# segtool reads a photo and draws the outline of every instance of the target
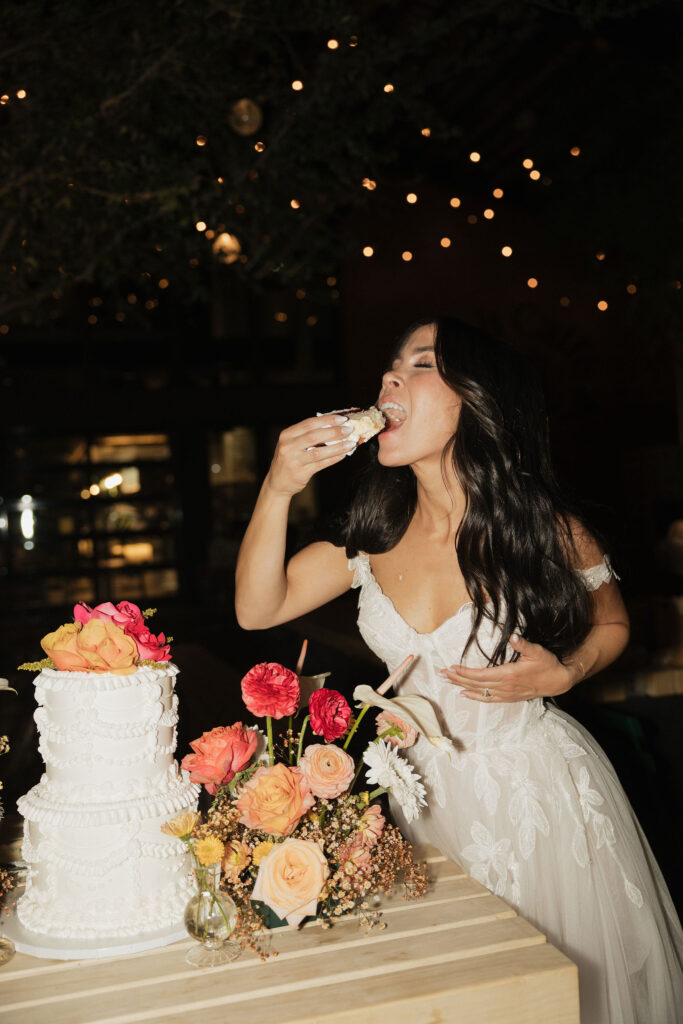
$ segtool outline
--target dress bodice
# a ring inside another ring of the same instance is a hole
[[[393,671],[410,652],[416,657],[396,689],[398,693],[416,693],[428,698],[433,705],[445,734],[458,746],[469,740],[481,742],[483,733],[491,734],[503,728],[515,731],[531,718],[538,718],[545,711],[542,697],[522,702],[485,704],[462,696],[460,688],[447,681],[439,674],[439,670],[459,663],[476,668],[483,668],[500,641],[501,626],[490,618],[483,617],[475,639],[463,659],[463,652],[473,624],[476,609],[473,601],[468,602],[430,633],[419,633],[405,621],[375,579],[367,553],[361,552],[347,564],[354,572],[352,588],[360,588],[358,626],[367,646]],[[579,571],[588,590],[596,589],[615,575],[606,554],[601,564]],[[510,661],[515,649],[508,643],[505,660]]]

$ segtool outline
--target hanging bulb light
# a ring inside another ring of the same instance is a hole
[[[255,134],[263,123],[263,114],[259,104],[248,98],[241,98],[232,105],[228,118],[230,128],[237,134],[245,137]]]

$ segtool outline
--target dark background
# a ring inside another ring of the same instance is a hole
[[[612,758],[680,907],[683,895],[675,871],[681,837],[683,652],[683,348],[681,341],[681,7],[673,2],[359,3],[216,3],[194,3],[8,3],[0,63],[0,382],[2,405],[0,452],[0,671],[19,692],[2,696],[0,727],[13,748],[3,760],[6,843],[16,827],[14,801],[39,779],[31,677],[15,666],[41,657],[40,637],[72,617],[74,603],[128,600],[158,608],[152,628],[173,636],[182,710],[178,754],[201,731],[240,717],[239,679],[256,661],[275,660],[294,666],[303,637],[310,639],[307,672],[332,670],[331,684],[349,694],[358,682],[379,683],[383,671],[355,631],[355,592],[286,627],[248,634],[237,627],[233,607],[233,573],[238,546],[280,429],[306,415],[375,399],[383,363],[397,333],[417,317],[444,312],[478,324],[524,351],[543,375],[558,476],[607,537],[633,627],[629,646],[617,662],[561,700],[590,729]],[[353,458],[315,478],[292,506],[289,546],[292,551],[322,519],[345,506],[358,460]]]

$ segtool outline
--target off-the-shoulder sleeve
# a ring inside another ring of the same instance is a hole
[[[364,552],[360,552],[357,556],[348,560],[348,568],[354,572],[351,588],[355,589],[363,586],[371,578],[371,572],[368,555]]]
[[[621,578],[613,569],[608,555],[604,554],[602,562],[598,565],[585,569],[580,569],[576,570],[581,575],[588,590],[597,590],[601,584],[609,582],[612,577],[620,580]]]

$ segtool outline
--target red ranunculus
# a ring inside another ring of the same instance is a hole
[[[331,689],[323,688],[313,692],[309,700],[309,709],[311,726],[313,731],[316,735],[322,735],[327,742],[333,741],[344,735],[348,728],[351,717],[351,709],[347,701],[341,693]]]
[[[98,605],[94,609],[82,602],[74,607],[74,621],[85,623],[93,618],[112,622],[121,628],[129,635],[133,635],[145,630],[144,618],[139,607],[131,602],[123,601],[116,605],[109,602]]]
[[[169,661],[171,657],[170,650],[170,645],[166,642],[165,633],[160,633],[157,637],[146,629],[143,629],[132,635],[138,649],[140,660],[146,660],[158,662]]]
[[[257,717],[267,716],[278,719],[294,714],[298,706],[300,691],[298,678],[294,672],[277,663],[260,663],[253,667],[244,677],[241,682],[242,698],[249,711]]]
[[[186,755],[181,762],[181,767],[190,772],[191,781],[203,784],[209,794],[215,795],[219,786],[228,784],[239,771],[246,767],[253,755],[258,744],[258,733],[253,729],[245,729],[239,721],[230,727],[216,727],[189,744],[195,753]]]

